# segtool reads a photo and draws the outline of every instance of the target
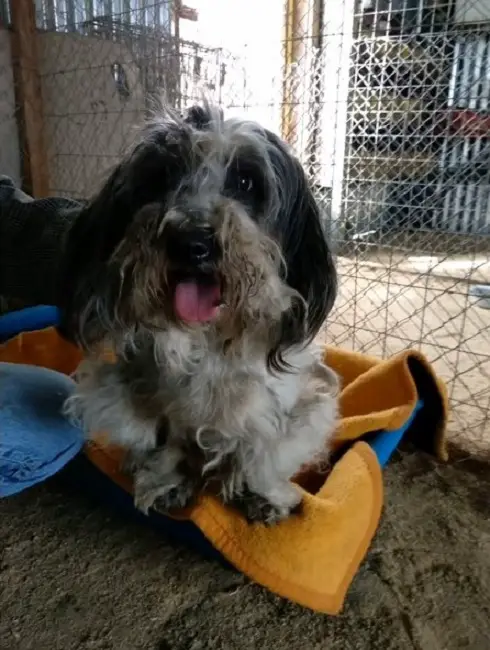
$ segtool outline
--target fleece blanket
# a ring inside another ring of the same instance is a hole
[[[336,435],[332,468],[325,475],[308,468],[294,479],[304,494],[303,513],[273,527],[247,523],[238,512],[224,506],[213,497],[203,494],[195,506],[171,519],[153,511],[148,519],[184,538],[192,537],[195,532],[226,560],[253,580],[282,596],[320,612],[336,614],[341,611],[349,586],[367,552],[379,523],[383,501],[382,468],[403,436],[422,450],[445,460],[447,456],[445,437],[447,410],[446,389],[422,354],[409,350],[385,360],[331,347],[325,347],[325,361],[341,376],[340,419]],[[81,352],[48,327],[37,331],[23,332],[0,343],[0,442],[0,495],[6,496],[16,491],[7,487],[17,480],[22,488],[38,482],[40,474],[34,481],[12,461],[12,448],[9,442],[19,429],[35,436],[31,446],[41,448],[48,431],[64,428],[65,442],[45,476],[55,472],[81,449],[77,462],[69,463],[65,471],[73,474],[81,487],[97,486],[97,493],[124,499],[131,508],[131,480],[119,470],[123,452],[119,449],[105,446],[103,440],[85,445],[79,432],[70,430],[59,414],[60,403],[69,393],[68,378],[81,359]],[[26,389],[7,390],[16,376],[17,385]],[[54,386],[54,374],[60,378],[59,384]],[[19,454],[25,453],[28,442]]]

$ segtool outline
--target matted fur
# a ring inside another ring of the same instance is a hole
[[[336,423],[338,385],[336,375],[322,363],[320,353],[312,347],[288,352],[285,359],[292,369],[288,372],[271,373],[265,363],[267,348],[243,334],[232,355],[221,348],[219,333],[211,326],[206,332],[186,331],[176,328],[157,335],[141,332],[131,341],[131,348],[114,363],[86,360],[79,369],[77,394],[68,402],[71,413],[81,415],[89,432],[106,431],[113,442],[132,450],[135,464],[135,495],[137,505],[146,511],[157,499],[164,508],[183,506],[208,482],[219,483],[216,487],[224,501],[240,502],[243,493],[254,494],[270,505],[264,517],[268,522],[285,517],[300,502],[300,494],[289,481],[305,463],[324,461],[328,454],[328,444]],[[252,519],[258,501],[250,498],[241,504]],[[157,435],[165,426],[164,445]],[[193,467],[185,462],[190,453]],[[201,454],[196,468],[196,452]]]
[[[306,463],[325,453],[335,425],[337,381],[310,344],[336,298],[336,275],[330,250],[323,234],[318,210],[301,167],[278,138],[251,121],[225,120],[217,109],[206,105],[192,108],[184,118],[169,114],[147,126],[137,144],[77,222],[78,237],[87,238],[86,261],[74,254],[67,272],[75,288],[66,310],[69,323],[77,325],[78,339],[89,352],[79,371],[78,389],[67,405],[67,411],[82,418],[88,432],[106,431],[114,441],[133,451],[136,501],[146,511],[157,499],[164,508],[185,505],[205,483],[215,485],[224,500],[239,504],[249,517],[273,522],[288,515],[300,502],[300,494],[288,480]],[[181,322],[172,301],[183,263],[175,252],[180,239],[197,233],[207,237],[213,254],[184,272],[219,280],[222,304],[213,322],[193,324]],[[117,353],[116,364],[103,363],[89,353],[101,341],[109,341]]]

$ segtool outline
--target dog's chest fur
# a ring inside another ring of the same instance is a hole
[[[136,374],[148,377],[153,375],[154,382],[152,392],[156,410],[163,410],[166,416],[181,429],[195,429],[203,427],[224,431],[231,435],[245,435],[260,424],[259,429],[275,437],[282,425],[282,419],[287,416],[297,401],[304,381],[304,371],[309,370],[315,359],[311,350],[302,350],[289,353],[287,360],[292,367],[290,372],[271,373],[266,366],[266,350],[255,342],[245,338],[226,347],[214,334],[212,330],[195,332],[173,329],[155,337],[151,358],[144,358],[140,353],[134,357]],[[154,364],[154,373],[148,373],[148,363]]]

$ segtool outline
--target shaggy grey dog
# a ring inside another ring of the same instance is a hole
[[[78,389],[67,405],[67,412],[82,419],[89,433],[105,431],[113,441],[128,449],[134,475],[136,504],[144,511],[155,505],[164,510],[187,506],[203,488],[215,491],[224,501],[238,507],[249,520],[273,523],[286,517],[301,504],[301,492],[289,481],[303,465],[325,457],[336,420],[337,377],[325,364],[312,342],[332,305],[336,292],[336,271],[321,225],[319,212],[301,166],[280,139],[251,121],[224,119],[220,111],[207,105],[193,108],[183,117],[168,113],[145,128],[141,140],[116,170],[80,221],[80,236],[87,240],[86,261],[73,260],[74,291],[70,310],[82,341],[90,352],[94,341],[108,340],[117,354],[113,364],[89,353],[78,372]]]

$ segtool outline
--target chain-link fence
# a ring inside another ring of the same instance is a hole
[[[336,111],[330,127],[336,130],[336,144],[323,153],[322,164],[335,169],[322,179],[332,190],[332,231],[338,243],[341,293],[326,336],[337,344],[375,355],[388,356],[410,347],[422,350],[447,382],[452,406],[450,428],[452,437],[473,450],[490,448],[490,311],[490,203],[490,83],[490,2],[474,0],[365,0],[352,3],[331,0],[324,5],[323,40],[318,47],[335,61],[336,73],[323,80],[328,92],[335,94]],[[310,0],[302,21],[314,25],[315,1]],[[315,48],[315,33],[310,27],[309,34]]]
[[[176,0],[36,0],[39,62],[50,192],[78,197],[89,196],[132,137],[133,127],[142,121],[161,96],[180,108],[199,98],[203,90],[230,112],[247,114],[288,139],[305,166],[325,215],[325,224],[337,248],[341,285],[339,298],[325,334],[328,342],[383,357],[412,346],[424,352],[447,383],[452,406],[451,436],[473,450],[490,448],[490,287],[490,176],[490,0],[295,0],[189,0],[188,5]],[[7,32],[0,31],[0,173],[19,174]],[[0,16],[7,25],[10,15],[4,3]]]
[[[451,434],[471,448],[490,448],[490,299],[490,213],[490,111],[490,3],[473,0],[370,0],[356,3],[353,19],[342,192],[341,223],[343,283],[332,330],[339,345],[352,345],[355,349],[375,354],[390,355],[410,346],[423,350],[448,384],[451,407]]]

